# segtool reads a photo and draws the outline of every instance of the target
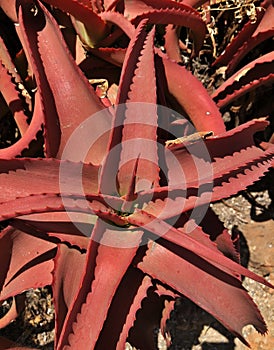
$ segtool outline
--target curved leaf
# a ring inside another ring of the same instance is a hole
[[[183,229],[177,230],[164,221],[148,213],[144,210],[137,210],[128,217],[128,222],[135,226],[147,229],[158,237],[162,238],[172,244],[178,245],[188,252],[196,257],[206,261],[211,265],[230,275],[240,274],[253,279],[273,289],[273,286],[263,278],[259,276],[226,257],[220,252],[216,250],[215,244],[213,247],[206,246],[188,234]],[[192,231],[201,230],[198,226]]]
[[[270,85],[273,81],[274,54],[273,51],[260,57],[246,65],[234,74],[229,78],[218,88],[214,92],[211,96],[217,104],[219,108],[223,108],[227,105],[243,95],[256,89],[261,86]]]
[[[37,238],[15,229],[9,227],[2,231],[0,236],[1,256],[1,281],[0,279],[1,288],[0,299],[3,300],[21,293],[26,290],[32,288],[36,288],[52,284],[52,279],[51,272],[53,268],[53,263],[52,259],[55,253],[55,244]]]
[[[153,47],[154,33],[152,30],[148,35],[145,30],[145,22],[139,25],[127,51],[124,64],[121,75],[121,82],[117,102],[116,115],[114,123],[114,127],[109,148],[110,152],[103,167],[101,178],[100,189],[101,193],[114,193],[118,191],[121,196],[126,196],[131,192],[132,176],[136,177],[136,186],[133,192],[139,191],[146,188],[150,188],[157,185],[159,180],[159,174],[157,148],[157,144],[153,141],[157,140],[156,82],[155,78],[153,61],[154,55]],[[115,175],[117,172],[118,189],[116,189],[116,178],[110,178],[110,174]],[[136,164],[136,159],[139,159],[137,165],[136,175],[134,175]],[[144,76],[146,76],[148,83],[144,86]]]
[[[127,236],[125,231],[120,232],[112,227],[99,220],[95,226],[88,251],[85,271],[83,278],[81,290],[79,290],[77,298],[70,313],[70,317],[67,320],[66,328],[63,331],[57,349],[66,349],[78,347],[83,348],[94,347],[96,343],[108,314],[108,310],[111,304],[120,283],[125,273],[129,267],[138,247],[142,235],[142,231],[130,231]],[[90,332],[86,332],[83,326],[87,319],[93,320],[93,326]],[[112,278],[108,278],[111,274]]]
[[[45,2],[58,8],[65,12],[69,13],[83,23],[87,28],[94,44],[101,39],[107,34],[108,30],[106,24],[100,17],[97,13],[93,11],[90,1],[84,0],[79,1],[73,0],[65,0],[67,1],[59,0],[46,0]]]
[[[256,14],[257,17],[255,21],[249,21],[244,25],[242,29],[237,35],[229,44],[218,58],[213,62],[213,66],[227,66],[231,60],[232,58],[237,52],[253,34],[261,20],[264,14],[264,10],[258,10],[257,9]]]
[[[75,63],[68,50],[57,24],[54,19],[45,8],[41,4],[41,8],[35,17],[25,6],[21,7],[20,23],[24,29],[26,45],[31,57],[38,88],[38,92],[41,94],[45,117],[46,148],[49,156],[61,155],[71,134],[88,118],[93,116],[97,112],[102,111],[104,107],[96,95],[94,91]],[[99,165],[106,151],[104,141],[109,138],[107,133],[103,139],[98,139],[90,150],[87,160]],[[107,131],[112,118],[106,112],[101,115],[101,124]],[[61,60],[62,65],[58,64]]]
[[[194,47],[193,54],[197,55],[201,48],[206,34],[206,27],[199,14],[193,8],[188,6],[183,3],[166,0],[159,0],[153,1],[144,0],[142,1],[125,1],[125,16],[131,20],[135,25],[139,24],[141,20],[148,19],[148,23],[157,24],[172,24],[184,27],[191,28],[194,40]]]
[[[133,22],[135,24],[139,23],[142,19],[148,19],[148,23],[155,24],[168,24],[172,23],[172,24],[180,26],[189,27],[194,31],[193,35],[194,39],[194,47],[192,56],[197,56],[203,44],[205,36],[206,30],[204,23],[198,15],[194,15],[190,13],[178,10],[166,9],[162,9],[160,10],[153,10],[149,12],[143,14],[134,19]]]
[[[124,16],[118,12],[115,12],[108,11],[100,13],[100,17],[105,21],[107,21],[115,24],[120,28],[121,28],[126,35],[131,39],[134,34],[134,32],[135,28],[133,24],[131,24],[129,20]],[[105,40],[109,40],[107,38],[100,43],[101,45],[103,41],[105,44]]]
[[[68,313],[72,305],[75,301],[76,296],[80,287],[81,277],[83,273],[86,258],[85,254],[80,252],[75,249],[71,249],[64,245],[58,245],[58,249],[54,261],[53,282],[52,284],[54,300],[56,319],[56,327],[55,325],[56,337],[55,342],[58,343],[63,324]],[[73,266],[77,269],[72,269],[71,266]]]
[[[263,16],[256,29],[251,37],[247,37],[245,42],[241,48],[235,52],[234,56],[230,61],[227,68],[226,74],[231,75],[235,69],[242,59],[253,49],[261,43],[267,39],[272,37],[274,34],[273,18],[274,14],[274,6],[270,4],[265,11]]]
[[[225,132],[225,127],[220,113],[216,105],[212,100],[206,90],[198,79],[191,74],[185,67],[180,66],[176,63],[162,56],[162,62],[164,66],[167,81],[168,91],[178,102],[182,107],[198,131],[212,131],[217,135]],[[177,79],[174,79],[175,75]]]
[[[236,276],[225,277],[225,281],[220,275],[224,272],[221,270],[215,271],[209,267],[201,260],[197,257],[193,258],[189,252],[183,251],[174,247],[175,252],[170,251],[170,248],[163,247],[155,242],[150,242],[148,250],[145,257],[137,266],[144,272],[179,291],[215,317],[240,339],[244,344],[248,345],[241,333],[243,327],[248,324],[253,324],[260,333],[265,333],[267,329],[262,317],[259,312],[256,306],[252,301]],[[169,266],[173,266],[177,274],[171,274]]]
[[[14,160],[0,160],[0,174],[1,182],[0,187],[1,191],[0,196],[0,203],[2,203],[21,197],[43,194],[58,194],[63,193],[64,195],[69,194],[94,194],[98,192],[98,167],[93,165],[66,161],[61,161],[54,159],[33,159],[23,158]],[[35,182],[30,182],[30,178],[35,176]]]
[[[251,121],[221,135],[205,140],[200,140],[187,147],[183,144],[175,145],[174,149],[168,150],[166,154],[169,169],[170,185],[157,188],[138,194],[138,200],[140,205],[149,202],[144,209],[164,219],[175,216],[199,206],[225,198],[240,191],[258,180],[271,166],[274,149],[270,145],[266,152],[255,146],[253,137],[254,133],[265,128],[268,123],[264,118]]]

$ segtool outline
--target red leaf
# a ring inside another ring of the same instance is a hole
[[[234,74],[229,78],[218,88],[215,91],[211,96],[215,101],[220,109],[224,107],[243,95],[256,89],[261,86],[270,85],[274,78],[273,70],[274,62],[274,56],[273,51],[269,53],[264,55],[246,65]]]
[[[148,19],[148,23],[153,24],[172,24],[184,27],[188,27],[192,29],[193,33],[194,41],[194,47],[192,56],[197,56],[203,44],[205,36],[206,30],[205,24],[201,19],[199,15],[187,11],[183,11],[175,9],[166,9],[154,10],[154,9],[150,11],[136,17],[132,22],[136,24],[145,19]]]
[[[76,296],[78,293],[85,264],[86,256],[81,252],[63,245],[58,245],[58,248],[56,256],[54,260],[55,266],[53,274],[53,284],[52,282],[56,319],[56,324],[55,328],[56,336],[55,342],[58,344],[59,339],[65,319],[75,301]]]
[[[179,231],[164,221],[157,218],[143,210],[136,210],[135,212],[127,217],[128,222],[138,227],[144,228],[159,237],[161,237],[171,243],[179,246],[194,255],[203,259],[213,266],[216,266],[230,275],[240,274],[253,279],[273,289],[274,287],[263,278],[255,274],[233,261],[224,256],[221,252],[217,251],[215,246],[213,247],[208,247],[201,243],[191,236],[184,233],[183,228]],[[193,231],[198,230],[202,230],[198,227],[194,227]]]
[[[111,149],[102,171],[100,189],[101,193],[117,193],[115,173],[117,173],[118,189],[120,196],[127,196],[131,190],[132,180],[137,158],[139,159],[136,174],[136,181],[135,192],[157,186],[159,179],[159,174],[157,148],[156,142],[157,136],[156,85],[153,60],[154,56],[153,46],[154,34],[152,30],[148,35],[144,29],[145,22],[139,25],[134,36],[131,41],[127,51],[124,64],[121,75],[120,91],[118,97],[115,121],[109,149]],[[109,174],[112,174],[111,180]]]
[[[115,12],[108,11],[100,13],[100,17],[105,21],[108,21],[115,24],[120,28],[121,28],[126,35],[131,39],[134,34],[134,32],[135,28],[133,24],[131,24],[127,18],[123,15],[118,12]],[[106,44],[106,42],[107,38],[100,43],[100,44],[104,43],[104,47]]]
[[[0,160],[0,177],[1,181],[0,188],[0,204],[20,197],[24,197],[48,193],[49,194],[60,194],[61,192],[65,195],[69,194],[80,195],[97,193],[98,189],[98,167],[89,164],[77,163],[66,161],[61,162],[55,159],[27,159],[6,160]],[[31,177],[35,177],[35,181],[30,181]],[[2,173],[9,171],[9,173]]]
[[[179,39],[180,27],[169,24],[169,25],[166,26],[166,32],[164,37],[165,41],[165,47],[166,53],[169,58],[169,59],[173,60],[177,62],[182,62],[182,58],[179,45]]]
[[[27,7],[21,6],[22,14],[20,17],[20,23],[24,31],[24,35],[27,49],[31,57],[38,88],[38,92],[42,97],[42,101],[45,112],[45,125],[47,153],[48,156],[55,156],[57,152],[60,158],[69,138],[79,125],[97,112],[102,111],[104,107],[92,88],[80,70],[75,63],[67,48],[63,38],[56,22],[47,10],[41,4],[42,10],[38,10],[38,14],[34,17]],[[102,160],[106,151],[106,140],[108,140],[108,134],[111,118],[107,110],[100,117],[100,124],[97,128],[104,127],[105,135],[95,142],[89,151],[86,160],[98,165]],[[90,130],[85,130],[85,132],[90,132]],[[62,61],[62,65],[58,64]]]
[[[0,241],[2,254],[1,255],[1,280],[0,278],[1,291],[0,298],[3,300],[21,293],[26,290],[32,288],[36,288],[51,284],[52,280],[51,272],[53,268],[53,263],[52,259],[55,253],[55,244],[45,241],[9,227],[1,232]]]
[[[93,227],[88,220],[85,221],[85,225],[75,219],[83,215],[87,216],[87,214],[69,212],[69,214],[66,212],[47,212],[40,214],[23,215],[18,218],[10,220],[10,225],[15,228],[25,232],[29,234],[54,243],[67,243],[72,246],[77,246],[80,250],[86,251],[92,228]],[[50,216],[54,216],[54,220],[50,220]],[[50,221],[46,221],[48,217]]]
[[[245,42],[240,49],[236,51],[234,55],[230,61],[226,71],[228,75],[232,74],[235,69],[240,62],[250,51],[256,47],[261,43],[269,38],[273,37],[274,33],[273,22],[274,11],[274,7],[271,3],[264,12],[264,15],[259,23],[257,28],[254,32],[251,37],[247,37]],[[237,38],[234,39],[237,40]]]
[[[243,327],[248,324],[252,324],[261,333],[265,333],[267,329],[265,324],[256,306],[252,301],[238,279],[222,275],[222,271],[215,271],[207,268],[205,263],[198,258],[192,258],[188,252],[181,252],[177,249],[176,254],[155,242],[151,242],[146,255],[143,260],[137,266],[144,272],[179,291],[215,317],[247,345],[247,343],[241,333]],[[176,273],[170,273],[170,265]]]
[[[134,256],[139,245],[142,234],[142,231],[134,231],[120,230],[108,225],[99,219],[94,229],[87,255],[87,260],[81,289],[69,315],[67,323],[59,342],[57,349],[66,349],[78,347],[83,348],[94,348],[108,314],[108,311],[118,287]],[[93,326],[91,332],[86,333],[84,325],[87,319],[91,320]],[[109,276],[113,277],[110,280]]]
[[[151,337],[151,334],[155,334],[155,330],[159,329],[162,317],[162,313],[165,305],[165,301],[170,298],[165,295],[161,295],[161,293],[158,293],[157,286],[153,285],[152,287],[147,290],[147,295],[142,301],[141,307],[138,311],[136,315],[136,319],[134,323],[134,327],[130,330],[128,339],[129,343],[133,345],[137,349],[141,349],[156,350],[158,349],[156,337]]]
[[[225,132],[225,127],[220,113],[216,105],[212,100],[206,90],[198,79],[191,74],[191,72],[187,71],[185,67],[181,66],[161,55],[165,71],[169,93],[175,98],[185,111],[198,131],[213,131],[215,135]],[[174,79],[175,75],[177,79]]]
[[[169,176],[170,186],[156,188],[150,191],[144,193],[140,193],[138,199],[140,204],[150,201],[145,210],[163,219],[175,216],[199,206],[225,198],[242,190],[256,181],[271,167],[274,151],[273,146],[264,151],[254,145],[253,137],[254,133],[265,128],[267,121],[263,118],[258,120],[254,120],[240,126],[217,137],[205,140],[200,140],[190,145],[186,148],[183,144],[175,145],[174,150],[170,149],[166,155],[169,168]]]
[[[98,348],[103,349],[124,350],[126,341],[130,335],[128,334],[136,331],[136,318],[143,307],[143,301],[146,299],[148,291],[152,284],[151,279],[143,274],[140,270],[133,268],[129,268],[125,274],[116,292],[109,309],[107,318],[96,345]],[[151,338],[151,334],[148,330],[144,321],[141,327],[141,331],[137,332],[140,338],[146,338],[146,331],[147,333],[147,338]],[[119,314],[119,319],[117,319],[117,314]],[[134,341],[133,344],[130,339],[131,344],[134,345]]]
[[[136,314],[141,307],[141,304],[146,295],[149,288],[152,284],[151,279],[147,276],[143,277],[142,273],[142,283],[140,284],[139,289],[135,292],[133,300],[130,300],[130,307],[127,307],[128,313],[124,322],[122,330],[120,334],[116,349],[124,350],[125,344],[128,337],[129,331],[134,325],[134,322],[136,318]],[[121,296],[121,299],[116,303],[119,309],[121,308],[121,300],[123,300],[123,308],[125,300],[129,301],[129,298],[133,296],[129,292],[129,287],[136,287],[138,281],[140,273],[141,274],[139,270],[133,270],[132,273],[131,281],[127,281],[127,283],[124,287],[124,297]],[[140,337],[144,336],[143,332]]]
[[[257,10],[256,13],[256,21],[249,21],[244,25],[242,29],[238,34],[230,43],[225,49],[223,53],[217,58],[213,64],[214,67],[214,65],[223,66],[227,66],[229,63],[231,59],[244,44],[247,39],[248,41],[256,29],[262,18],[264,14],[264,10]]]
[[[122,66],[123,62],[124,62],[125,54],[126,49],[118,48],[99,48],[97,49],[91,49],[90,52],[102,59],[119,67]]]
[[[90,1],[86,0],[77,1],[75,0],[65,0],[67,1],[59,0],[46,0],[45,2],[58,8],[65,12],[69,13],[84,24],[92,35],[92,37],[95,42],[99,40],[107,34],[108,29],[105,22],[100,18],[98,14],[93,11]]]
[[[211,241],[215,242],[218,249],[220,251],[226,256],[232,260],[236,261],[236,262],[240,263],[240,254],[238,250],[235,246],[235,242],[231,239],[234,239],[233,234],[231,235],[220,220],[213,210],[209,207],[206,212],[203,219],[199,225],[201,226],[203,231],[209,236]]]
[[[194,38],[194,54],[197,55],[203,43],[206,32],[206,27],[198,12],[183,3],[166,0],[144,0],[142,1],[125,1],[125,11],[124,15],[132,21],[135,25],[139,24],[141,20],[148,19],[148,22],[154,24],[172,24],[192,29],[192,34]]]
[[[154,67],[153,60],[151,60],[153,56],[153,45],[154,31],[151,31],[149,35],[146,31],[146,27],[147,21],[145,20],[140,23],[131,40],[127,49],[120,80],[119,89],[119,94],[117,100],[117,105],[124,103],[133,98],[138,98],[133,102],[148,102],[155,103],[156,93]],[[140,90],[138,94],[136,85],[140,87],[141,76],[138,78],[138,73],[142,72],[142,69],[152,77],[152,82],[148,89],[144,85],[142,87],[148,90],[152,88],[151,94],[148,95]],[[145,64],[150,64],[148,69]],[[138,81],[137,82],[135,86],[134,80]],[[130,92],[133,87],[134,92]]]

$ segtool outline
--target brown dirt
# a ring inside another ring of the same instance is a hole
[[[25,307],[22,311],[17,319],[4,329],[0,331],[0,336],[5,336],[19,344],[35,348],[39,348],[45,350],[53,350],[54,332],[54,310],[52,296],[50,292],[50,288],[42,288],[40,289],[32,289],[23,294],[25,297]],[[6,301],[2,309],[8,309],[10,304]]]

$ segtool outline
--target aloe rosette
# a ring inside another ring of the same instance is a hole
[[[31,121],[26,120],[23,107],[19,105],[18,119],[22,125],[21,139],[11,146],[1,150],[0,171],[0,220],[6,224],[0,235],[1,259],[1,300],[15,296],[30,288],[52,285],[56,316],[55,329],[55,349],[124,349],[126,340],[139,349],[156,349],[152,330],[158,326],[166,337],[166,323],[177,297],[184,295],[214,316],[247,345],[240,331],[245,325],[252,324],[262,335],[268,330],[258,309],[242,285],[241,277],[246,276],[273,288],[269,282],[240,265],[236,242],[238,237],[231,237],[208,204],[238,193],[261,178],[273,162],[274,149],[271,144],[265,149],[261,149],[254,138],[255,133],[264,129],[269,124],[265,118],[257,118],[227,132],[218,107],[198,80],[184,67],[172,60],[155,46],[155,26],[162,12],[171,23],[192,28],[196,22],[201,24],[194,38],[199,50],[203,36],[203,23],[195,10],[182,4],[168,1],[137,2],[133,12],[130,2],[125,1],[125,12],[130,14],[127,19],[113,9],[116,2],[108,3],[109,11],[95,11],[88,3],[73,1],[48,3],[59,6],[83,22],[91,16],[98,20],[98,36],[92,40],[111,40],[112,34],[125,31],[130,43],[121,51],[118,93],[114,104],[106,102],[109,98],[100,99],[73,58],[51,13],[41,2],[21,1],[18,10],[18,31],[37,87]],[[1,77],[5,83],[6,100],[20,99],[12,80],[7,52],[3,44],[6,60],[2,59]],[[44,158],[25,157],[39,138],[43,132]],[[117,32],[111,31],[105,20],[108,16],[116,25]],[[109,70],[112,77],[118,64]],[[101,54],[106,60],[107,50],[101,50]],[[249,68],[255,69],[259,62]],[[115,47],[111,52],[118,53]]]

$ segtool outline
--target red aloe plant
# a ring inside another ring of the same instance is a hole
[[[17,29],[32,77],[13,76],[14,66],[5,45],[1,42],[1,89],[20,130],[21,137],[16,143],[0,151],[0,219],[6,226],[0,234],[1,258],[1,300],[16,296],[27,289],[52,285],[55,308],[55,349],[124,349],[126,340],[139,349],[155,349],[152,331],[157,326],[166,336],[166,322],[177,298],[183,294],[213,315],[246,344],[241,332],[244,325],[251,324],[263,335],[267,329],[262,316],[240,281],[243,275],[271,287],[270,283],[240,265],[236,245],[208,204],[237,193],[262,177],[273,161],[274,147],[270,143],[265,151],[258,147],[253,136],[269,124],[265,118],[256,119],[227,132],[217,106],[200,82],[184,67],[177,64],[155,46],[155,24],[172,24],[193,29],[194,53],[201,47],[205,27],[197,12],[190,7],[170,1],[117,1],[104,3],[83,1],[44,1],[66,11],[86,25],[98,47],[119,37],[121,46],[117,63],[117,48],[96,50],[95,68],[108,68],[109,77],[115,81],[115,66],[122,65],[117,96],[113,106],[106,96],[100,99],[70,54],[56,20],[41,2],[17,1],[17,8],[0,3],[13,20],[18,22]],[[23,101],[13,83],[26,85],[26,80],[38,88]],[[34,148],[42,138],[44,158],[21,157],[27,155],[34,156]],[[2,348],[12,347],[11,343],[1,340]],[[30,124],[25,112],[26,107],[31,117]],[[124,32],[130,37],[129,44],[123,36]],[[103,57],[104,63],[98,64],[98,57]],[[185,117],[177,117],[181,111]],[[114,28],[108,22],[117,24]]]

